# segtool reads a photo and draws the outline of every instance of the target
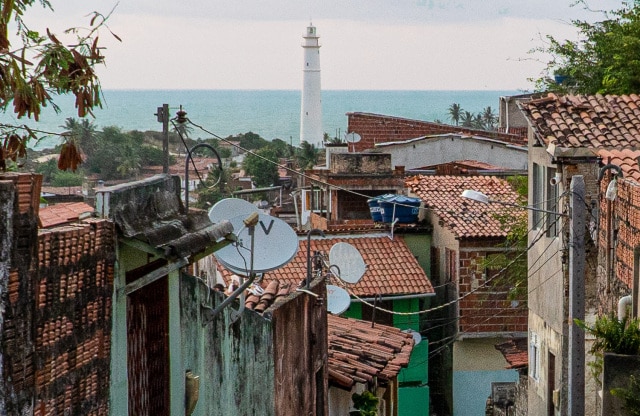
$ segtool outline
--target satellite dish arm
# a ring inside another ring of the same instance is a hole
[[[307,236],[307,268],[306,285],[306,289],[309,289],[310,285],[312,272],[311,268],[311,264],[310,245],[311,234],[315,233],[321,235],[319,236],[325,237],[325,235],[323,231],[319,229],[312,229],[308,231]]]

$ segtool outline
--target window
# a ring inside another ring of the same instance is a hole
[[[529,376],[536,381],[540,380],[539,379],[540,365],[540,343],[538,335],[534,332],[530,332],[529,347]]]

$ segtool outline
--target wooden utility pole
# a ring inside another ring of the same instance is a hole
[[[570,188],[570,230],[569,253],[569,346],[568,358],[569,362],[568,386],[569,390],[568,405],[568,415],[573,416],[583,416],[585,412],[585,331],[573,322],[576,318],[584,322],[585,316],[585,233],[586,215],[585,186],[583,175],[572,176]]]

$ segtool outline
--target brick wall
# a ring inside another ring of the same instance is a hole
[[[459,297],[463,298],[459,302],[459,332],[464,333],[472,333],[527,332],[527,326],[528,312],[526,304],[526,294],[522,299],[518,299],[517,304],[513,304],[508,294],[509,288],[501,277],[490,280],[492,274],[486,275],[483,263],[487,252],[478,247],[478,250],[460,250],[459,255]],[[473,243],[469,246],[477,245]]]
[[[526,135],[519,135],[485,131],[424,121],[413,120],[395,117],[363,113],[348,113],[348,132],[355,132],[361,136],[361,140],[353,145],[355,153],[374,148],[377,143],[406,140],[427,135],[451,133],[460,133],[481,136],[519,145],[526,145]]]

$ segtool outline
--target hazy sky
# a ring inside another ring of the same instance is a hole
[[[87,13],[96,10],[105,14],[116,7],[107,24],[123,40],[120,44],[105,29],[100,32],[100,42],[106,47],[107,65],[98,69],[104,89],[300,89],[302,80],[302,35],[311,20],[317,28],[321,45],[322,89],[453,89],[526,90],[532,88],[527,78],[538,76],[543,66],[527,51],[542,44],[542,35],[551,34],[558,38],[576,36],[570,21],[577,18],[597,21],[603,15],[586,12],[581,6],[569,7],[573,0],[326,0],[312,2],[307,0],[119,0],[50,0],[56,12],[30,12],[26,17],[32,29],[43,31],[48,26],[58,35],[66,27],[88,24]],[[621,0],[593,0],[590,4],[595,8],[610,10],[620,7]]]

